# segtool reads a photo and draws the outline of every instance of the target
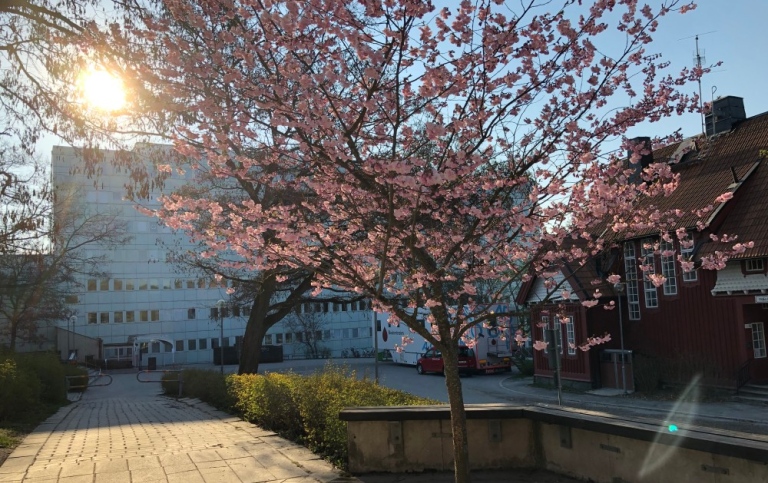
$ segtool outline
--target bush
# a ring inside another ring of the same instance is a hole
[[[46,405],[62,405],[67,403],[67,385],[64,375],[84,375],[87,384],[87,372],[79,368],[63,366],[56,355],[51,353],[29,353],[21,354],[10,352],[2,352],[0,356],[0,388],[0,420],[7,420],[20,418],[39,411]]]
[[[67,383],[64,375],[85,375],[86,379],[83,385],[87,385],[87,371],[75,367],[62,365],[57,355],[52,353],[28,353],[16,355],[19,366],[29,371],[40,383],[40,398],[42,401],[56,404],[67,402]]]
[[[635,354],[633,358],[633,369],[634,373],[635,389],[640,392],[648,393],[652,393],[662,388],[665,362],[657,358],[640,354]]]
[[[224,377],[218,372],[196,369],[188,369],[180,373],[173,372],[164,374],[162,378],[162,386],[165,394],[175,396],[179,394],[178,387],[178,378],[181,373],[183,382],[182,395],[186,397],[193,397],[198,398],[219,409],[228,410],[232,407],[233,402],[229,396]]]
[[[305,445],[313,451],[326,457],[339,467],[345,467],[347,462],[347,440],[345,423],[339,419],[339,412],[346,407],[359,406],[381,406],[437,404],[437,402],[380,386],[369,380],[358,380],[355,371],[328,364],[323,372],[308,376],[302,376],[295,374],[267,373],[263,375],[229,375],[225,378],[213,371],[185,370],[183,392],[185,396],[197,397],[222,409],[229,409],[248,421]],[[177,394],[177,388],[168,383],[163,382],[166,393]],[[221,384],[225,384],[225,389],[221,391]]]
[[[17,418],[37,405],[40,397],[40,383],[29,370],[19,367],[18,363],[13,358],[5,357],[0,362],[0,385],[3,389],[0,393],[0,420],[13,419]]]

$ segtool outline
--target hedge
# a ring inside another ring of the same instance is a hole
[[[292,373],[274,373],[222,376],[214,371],[185,370],[183,374],[183,396],[196,397],[218,408],[238,415],[245,420],[307,446],[312,451],[325,457],[343,469],[347,464],[347,447],[346,424],[339,419],[339,413],[343,408],[355,406],[386,406],[439,404],[438,402],[381,386],[368,379],[358,379],[356,373],[348,368],[328,364],[323,371],[309,376],[303,376]],[[163,381],[165,393],[173,396],[179,393],[176,383]],[[167,375],[166,379],[173,379],[176,375]]]

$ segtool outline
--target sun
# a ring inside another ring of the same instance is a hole
[[[88,106],[103,111],[111,112],[119,110],[125,106],[126,102],[125,90],[121,79],[103,70],[93,68],[86,71],[81,75],[80,82],[80,88],[83,99]]]

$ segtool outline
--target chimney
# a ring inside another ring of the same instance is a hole
[[[746,115],[744,107],[743,98],[734,96],[725,96],[714,100],[711,111],[705,115],[706,132],[707,136],[711,136],[725,132],[730,131],[733,125],[742,120],[746,119]]]
[[[654,161],[650,137],[635,137],[628,141],[629,145],[627,153],[627,167],[634,170],[629,179],[630,183],[637,184],[641,182],[641,174],[643,169],[650,165]],[[632,156],[636,151],[640,156],[639,162],[635,163],[632,162]]]

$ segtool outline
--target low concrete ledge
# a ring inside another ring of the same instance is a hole
[[[581,478],[590,478],[598,482],[669,481],[675,483],[682,481],[768,481],[768,437],[696,427],[680,427],[673,433],[665,426],[635,419],[615,417],[595,412],[555,408],[493,404],[491,405],[466,405],[471,468],[475,469],[542,468]],[[448,406],[349,408],[340,412],[340,418],[348,423],[349,467],[353,473],[422,471],[431,470],[447,471],[452,469],[450,414]]]

